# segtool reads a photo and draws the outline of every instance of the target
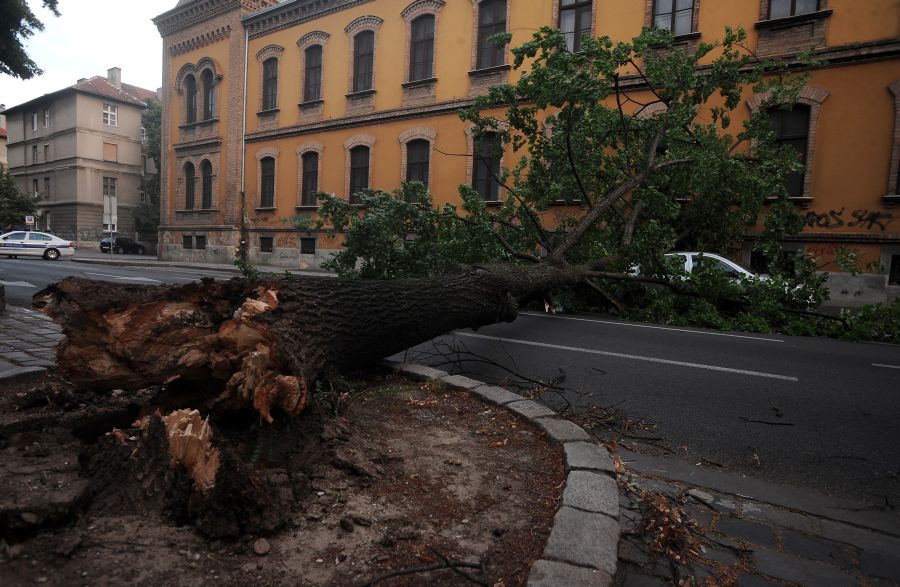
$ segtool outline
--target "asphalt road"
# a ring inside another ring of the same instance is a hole
[[[198,280],[202,277],[212,277],[218,279],[229,279],[235,276],[234,272],[192,269],[177,267],[124,267],[74,262],[65,258],[52,262],[37,258],[33,259],[20,257],[16,259],[1,257],[0,262],[0,282],[5,286],[8,303],[16,305],[30,307],[32,296],[46,286],[69,276],[75,276],[104,281],[116,281],[126,283],[160,284],[165,283],[185,283]],[[116,256],[116,260],[121,260],[122,256]]]
[[[438,340],[536,378],[564,377],[565,398],[584,409],[596,406],[613,409],[617,422],[645,420],[657,426],[653,429],[633,428],[627,432],[633,436],[659,436],[664,442],[642,443],[641,451],[658,453],[661,444],[675,457],[824,492],[879,503],[886,497],[896,507],[900,506],[900,346],[842,342],[830,339],[746,334],[665,327],[587,317],[569,317],[525,313],[513,323],[486,327],[476,332],[460,331]],[[469,374],[501,380],[511,373],[477,360],[458,362],[452,355],[434,356],[435,345],[425,344],[412,351],[407,358],[445,368],[456,367]],[[629,442],[635,439],[621,435],[621,425],[617,431],[605,431],[605,435]]]

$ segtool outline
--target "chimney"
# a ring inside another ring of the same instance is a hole
[[[111,84],[117,88],[121,89],[121,69],[117,67],[113,67],[108,69],[107,76],[107,81]]]

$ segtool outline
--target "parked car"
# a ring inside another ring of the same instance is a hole
[[[729,277],[739,280],[743,278],[756,277],[760,277],[736,263],[717,254],[705,252],[674,252],[665,254],[665,258],[672,259],[679,257],[684,260],[684,268],[685,272],[690,273],[696,268],[702,267],[720,271]]]
[[[59,238],[51,234],[32,231],[15,231],[0,235],[0,255],[5,255],[10,258],[15,258],[19,256],[40,256],[48,260],[55,260],[62,256],[71,256],[75,253],[73,243]]]
[[[124,237],[115,237],[113,247],[113,252],[116,253],[145,254],[145,250],[143,246],[130,238]],[[106,253],[110,252],[110,244],[112,239],[107,237],[100,241],[100,251]]]

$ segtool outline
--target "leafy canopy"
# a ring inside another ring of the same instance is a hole
[[[33,215],[36,211],[36,206],[38,198],[20,191],[8,169],[0,163],[0,232],[7,232],[6,228],[24,226],[26,215]]]
[[[3,0],[0,4],[0,73],[6,74],[23,79],[28,79],[43,73],[36,63],[28,56],[23,45],[24,41],[36,32],[44,29],[44,25],[34,14],[28,5],[27,0]],[[58,0],[42,0],[43,6],[52,11],[54,15],[59,16],[58,7]]]

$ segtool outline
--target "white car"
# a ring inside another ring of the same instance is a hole
[[[675,252],[664,255],[669,259],[680,258],[684,260],[683,267],[686,273],[691,273],[695,268],[699,268],[701,265],[721,272],[732,278],[739,280],[743,278],[760,277],[730,260],[714,253],[702,252]]]
[[[29,231],[16,231],[0,235],[0,255],[5,255],[10,258],[15,258],[19,256],[39,256],[49,260],[55,260],[62,256],[72,256],[74,252],[74,247],[72,242],[61,239],[53,235],[41,232]]]

